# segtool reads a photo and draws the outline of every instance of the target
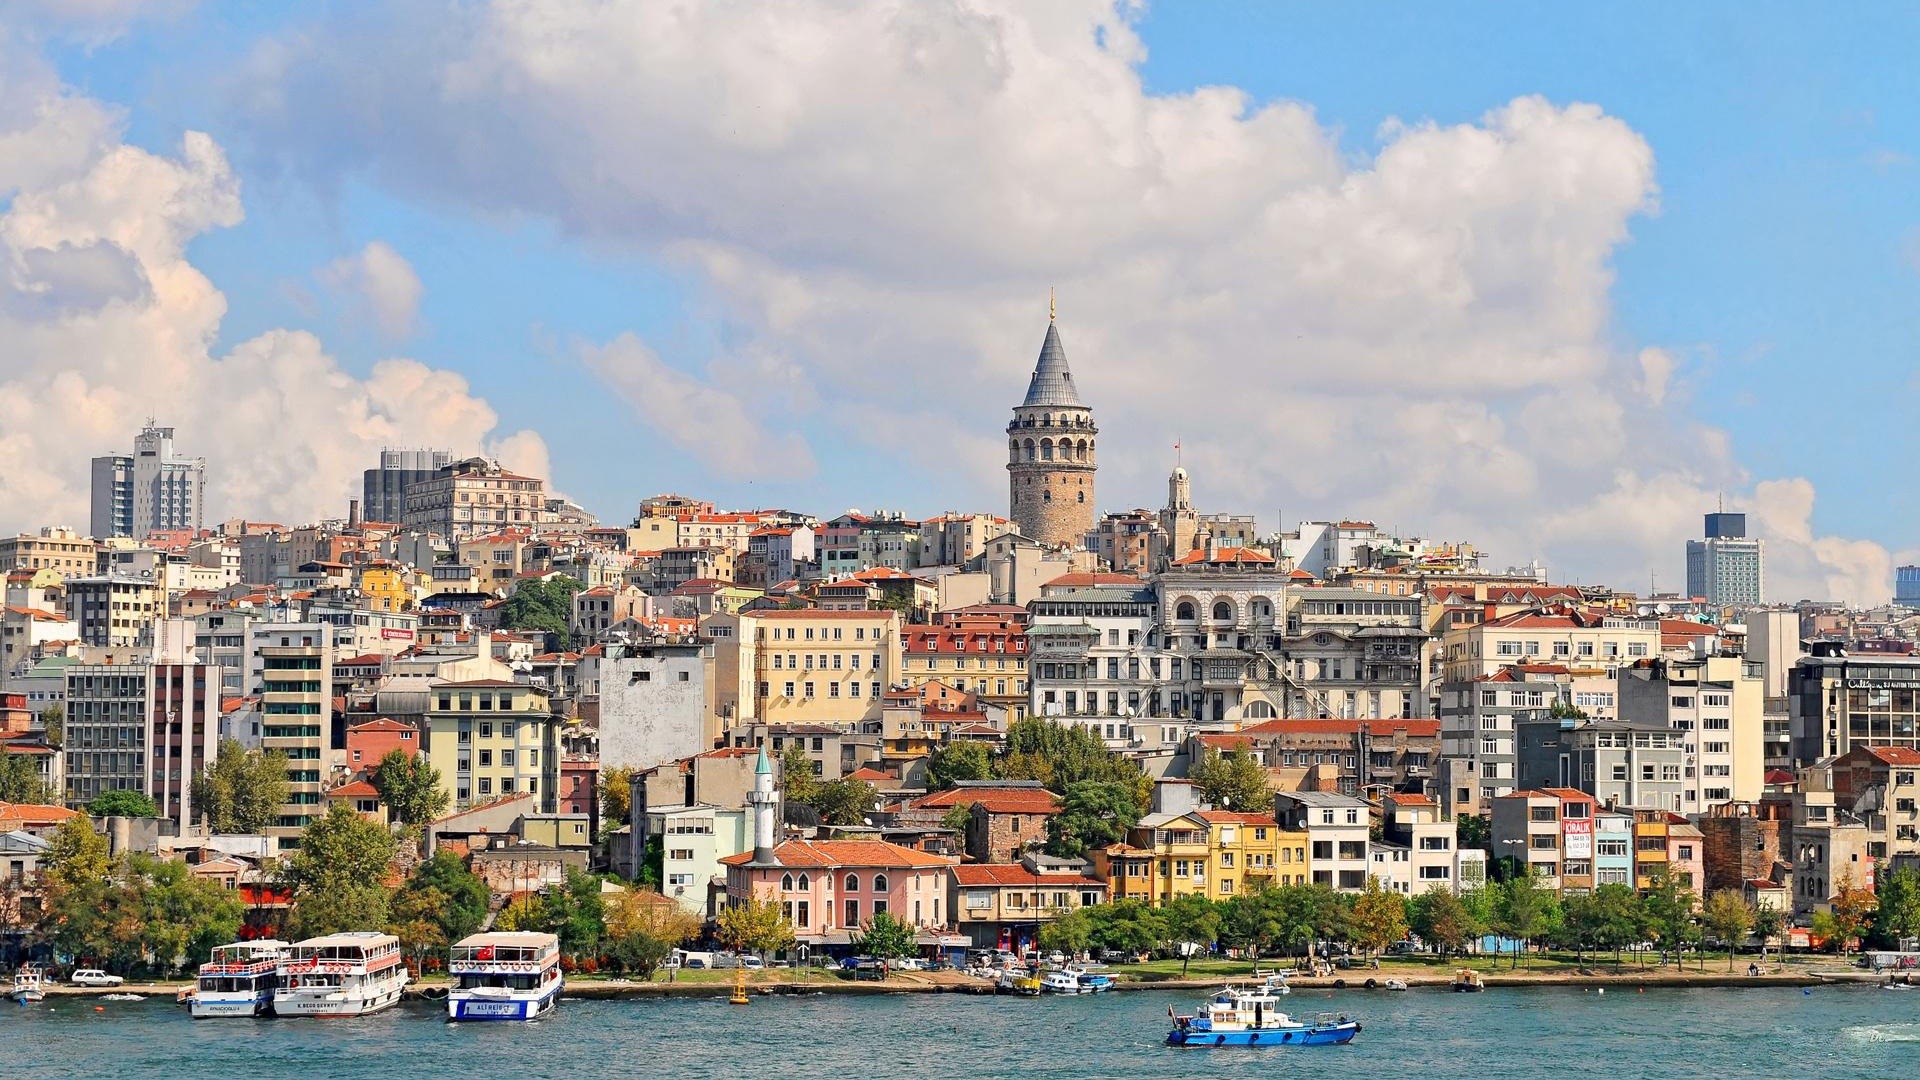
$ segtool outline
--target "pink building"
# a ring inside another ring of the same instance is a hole
[[[947,872],[958,860],[876,840],[786,840],[766,852],[745,852],[719,860],[727,867],[727,891],[730,904],[752,899],[778,901],[802,945],[848,944],[874,915],[884,911],[911,925],[927,930],[947,925]]]
[[[1668,868],[1675,881],[1699,895],[1704,896],[1704,835],[1699,828],[1682,820],[1669,825],[1668,838]]]

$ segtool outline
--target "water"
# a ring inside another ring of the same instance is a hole
[[[1364,1031],[1351,1046],[1308,1049],[1177,1050],[1163,1047],[1167,1006],[1191,1007],[1197,992],[1114,993],[1095,997],[1026,999],[946,995],[758,997],[747,1008],[712,999],[563,1002],[556,1014],[533,1025],[446,1024],[437,1009],[415,1002],[373,1017],[341,1021],[195,1021],[166,1001],[88,1003],[70,1000],[0,1010],[0,1059],[9,1075],[87,1078],[246,1077],[250,1080],[386,1080],[407,1075],[578,1079],[606,1075],[821,1080],[888,1078],[1224,1077],[1289,1069],[1319,1080],[1388,1076],[1530,1078],[1586,1070],[1621,1080],[1761,1075],[1796,1079],[1912,1076],[1920,1046],[1920,994],[1887,993],[1867,987],[1679,990],[1492,989],[1482,994],[1296,991],[1287,1002],[1296,1016],[1343,1009],[1364,1022]]]

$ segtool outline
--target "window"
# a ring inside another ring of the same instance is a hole
[[[884,893],[888,891],[888,878],[883,874],[875,874],[872,881],[872,891],[876,893]],[[881,909],[876,908],[876,913]]]
[[[860,905],[858,899],[846,899],[844,903],[845,918],[844,925],[849,928],[858,927],[860,923]]]
[[[857,874],[850,873],[845,876],[843,883],[844,890],[848,892],[856,892],[860,890],[859,879]]]

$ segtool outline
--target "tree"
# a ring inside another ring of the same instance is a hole
[[[1765,956],[1769,943],[1781,933],[1786,921],[1785,913],[1781,909],[1771,906],[1755,906],[1754,935],[1760,940],[1762,957]]]
[[[865,781],[845,778],[817,785],[809,803],[819,814],[823,824],[834,826],[859,826],[867,823],[868,816],[873,813],[877,798],[876,788]]]
[[[1872,921],[1870,935],[1877,945],[1890,949],[1900,949],[1905,940],[1920,936],[1920,874],[1910,868],[1903,867],[1884,874],[1878,882],[1877,905]]]
[[[959,781],[977,781],[990,779],[992,775],[991,754],[984,744],[969,740],[953,740],[935,750],[929,757],[927,768],[927,785],[930,790],[942,790],[952,787]]]
[[[630,889],[616,895],[607,905],[606,928],[609,956],[620,967],[650,979],[678,945],[697,936],[701,930],[701,920],[674,901],[654,891]]]
[[[854,945],[856,953],[880,959],[894,959],[910,957],[918,954],[917,938],[913,928],[890,913],[882,911],[875,914],[865,925]]]
[[[1715,891],[1708,899],[1701,916],[1702,921],[1709,932],[1725,944],[1728,950],[1728,970],[1733,971],[1734,954],[1747,935],[1753,924],[1753,912],[1739,893],[1729,889]]]
[[[414,974],[424,971],[428,956],[442,952],[458,938],[449,938],[438,916],[447,899],[438,889],[429,886],[397,889],[391,898],[388,931],[399,938],[403,954],[414,956]]]
[[[964,838],[971,828],[973,802],[961,802],[956,804],[948,809],[942,818],[942,826],[958,833]]]
[[[1153,781],[1135,763],[1107,750],[1101,739],[1083,726],[1062,724],[1043,718],[1029,717],[1010,724],[994,766],[999,779],[1035,779],[1053,791],[1063,791],[1074,783],[1089,781],[1111,781],[1125,786],[1133,795],[1142,814],[1149,804]]]
[[[1460,951],[1471,940],[1478,937],[1482,928],[1458,895],[1444,886],[1435,883],[1410,905],[1409,922],[1418,935],[1443,956]]]
[[[159,808],[152,798],[141,792],[129,789],[115,789],[104,792],[87,804],[87,813],[93,817],[153,818],[159,816]]]
[[[1222,924],[1222,914],[1218,907],[1205,896],[1198,894],[1184,894],[1175,898],[1163,907],[1167,938],[1179,947],[1183,961],[1181,973],[1186,974],[1194,947],[1205,947],[1209,949],[1217,942]]]
[[[52,797],[50,790],[40,777],[39,769],[28,756],[0,750],[0,803],[17,803],[40,804],[49,802]]]
[[[1499,887],[1496,912],[1496,925],[1502,933],[1519,941],[1524,949],[1531,940],[1543,933],[1548,924],[1548,902],[1547,891],[1532,873],[1516,878]],[[1520,957],[1517,949],[1513,966],[1518,967]]]
[[[383,882],[398,844],[390,830],[361,816],[344,802],[335,802],[324,817],[316,819],[303,830],[299,846],[282,866],[281,877],[293,891],[293,922],[301,938],[388,925],[390,896]]]
[[[1557,698],[1549,707],[1548,717],[1556,719],[1589,719],[1588,713],[1564,699]]]
[[[390,931],[402,939],[403,948],[417,956],[416,971],[428,955],[480,930],[488,914],[490,895],[487,885],[450,851],[439,851],[419,864],[410,878],[394,893],[391,902]]]
[[[42,727],[44,739],[49,746],[58,749],[63,748],[65,715],[64,706],[56,703],[42,709],[37,716]]]
[[[1164,913],[1140,901],[1128,899],[1087,910],[1092,922],[1090,940],[1094,946],[1103,950],[1132,955],[1151,952],[1167,939]]]
[[[1406,903],[1400,894],[1383,889],[1377,877],[1369,874],[1365,890],[1354,900],[1350,920],[1350,934],[1355,944],[1366,953],[1377,953],[1391,943],[1405,938],[1408,931]]]
[[[141,948],[146,957],[164,973],[193,968],[209,959],[213,947],[238,939],[245,907],[233,891],[194,874],[183,861],[160,859],[138,852],[129,854],[123,887],[141,910]]]
[[[1068,786],[1063,797],[1060,811],[1048,818],[1046,850],[1051,854],[1065,858],[1081,858],[1088,852],[1119,842],[1140,818],[1139,805],[1133,794],[1124,784],[1110,781],[1083,781]]]
[[[750,899],[724,907],[717,918],[717,936],[724,943],[738,951],[762,955],[791,946],[795,940],[794,927],[775,901]]]
[[[1271,805],[1272,797],[1266,770],[1254,755],[1244,750],[1232,750],[1224,755],[1209,748],[1189,769],[1187,778],[1199,787],[1201,798],[1212,806],[1247,811],[1258,811]]]
[[[49,836],[49,846],[42,860],[43,882],[47,887],[70,890],[106,881],[110,871],[109,846],[105,837],[95,832],[87,818],[76,816],[63,821]]]
[[[1049,952],[1058,952],[1075,957],[1087,949],[1092,939],[1093,923],[1086,907],[1070,911],[1056,913],[1055,917],[1041,925],[1036,936],[1036,943],[1040,949]]]
[[[1816,914],[1813,928],[1828,939],[1839,952],[1846,953],[1866,927],[1875,910],[1876,900],[1872,892],[1857,885],[1850,869],[1844,871],[1837,882],[1836,893],[1830,898],[1829,910]]]
[[[1672,951],[1677,963],[1686,947],[1696,936],[1695,910],[1698,898],[1670,874],[1662,870],[1655,873],[1652,883],[1646,892],[1643,903],[1648,925],[1660,944],[1663,964],[1668,953]]]
[[[190,799],[196,813],[205,819],[214,833],[259,833],[274,823],[288,797],[288,758],[279,750],[246,750],[236,739],[221,739],[212,764],[192,781]]]
[[[599,790],[603,827],[613,830],[630,823],[632,800],[632,781],[639,770],[628,766],[610,766],[602,769],[599,775]]]
[[[1597,949],[1612,949],[1617,964],[1622,949],[1628,944],[1642,940],[1648,932],[1647,920],[1641,899],[1631,886],[1619,883],[1607,883],[1594,888],[1587,910],[1589,941]]]
[[[539,631],[553,636],[559,648],[565,649],[571,645],[571,626],[574,594],[585,587],[579,580],[563,575],[549,579],[527,579],[518,584],[499,609],[500,624],[503,629]]]
[[[780,756],[778,772],[782,793],[786,801],[813,806],[822,782],[818,777],[816,762],[797,740],[787,744]]]
[[[433,820],[445,812],[449,803],[449,792],[442,786],[440,773],[423,757],[409,755],[401,749],[394,749],[382,758],[370,775],[369,781],[387,805],[395,821],[405,825],[420,825]]]
[[[1461,814],[1456,817],[1456,838],[1457,846],[1462,849],[1471,849],[1488,850],[1491,843],[1490,823],[1485,816]]]

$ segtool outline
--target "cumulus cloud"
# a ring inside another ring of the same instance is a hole
[[[218,356],[210,351],[226,309],[225,296],[186,258],[187,243],[208,230],[236,225],[243,216],[239,187],[222,148],[207,134],[190,133],[164,155],[122,143],[112,113],[60,86],[32,57],[0,47],[0,68],[14,93],[0,94],[5,146],[0,171],[14,196],[0,213],[0,462],[0,530],[54,523],[87,525],[88,457],[128,448],[144,416],[175,426],[182,451],[209,458],[209,510],[297,522],[340,513],[383,444],[435,445],[472,453],[490,447],[545,467],[544,446],[533,432],[501,433],[496,414],[459,376],[408,360],[385,360],[364,380],[344,371],[312,334],[284,330],[265,333]]]
[[[1058,283],[1067,352],[1102,423],[1100,501],[1109,510],[1157,499],[1174,436],[1191,448],[1198,496],[1212,509],[1369,517],[1449,538],[1471,538],[1516,561],[1537,555],[1566,575],[1638,584],[1650,565],[1678,570],[1683,540],[1718,490],[1765,501],[1719,432],[1691,418],[1673,393],[1671,355],[1619,349],[1609,334],[1612,255],[1659,202],[1652,147],[1598,105],[1519,97],[1466,124],[1393,121],[1356,153],[1299,101],[1258,102],[1233,86],[1149,93],[1131,4],[791,0],[674,7],[631,0],[535,5],[500,2],[341,20],[261,48],[235,84],[234,107],[266,155],[326,187],[351,176],[489,215],[538,215],[595,244],[674,261],[709,291],[739,355],[778,356],[797,384],[703,380],[625,338],[587,352],[588,364],[663,434],[738,473],[771,467],[757,447],[800,448],[789,403],[831,402],[839,430],[870,445],[834,454],[954,449],[928,468],[928,498],[996,507],[1004,497],[995,431],[1021,390],[1041,334],[1043,290]],[[1852,544],[1790,529],[1775,516],[1775,583],[1872,592],[1873,562]]]
[[[323,267],[317,274],[322,283],[352,298],[370,313],[382,333],[393,338],[405,337],[412,332],[423,289],[421,281],[411,264],[390,245],[382,241],[372,241],[357,253],[337,259]]]

